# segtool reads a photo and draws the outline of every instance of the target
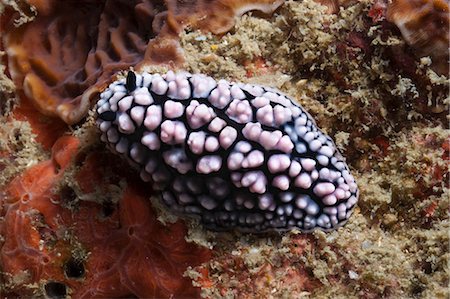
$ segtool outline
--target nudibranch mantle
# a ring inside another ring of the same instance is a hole
[[[295,228],[305,231],[316,229],[329,230],[337,228],[348,220],[358,200],[358,188],[344,160],[331,139],[318,128],[310,115],[298,104],[276,89],[255,85],[229,82],[224,80],[217,81],[207,75],[182,73],[151,74],[147,73],[137,74],[130,71],[127,76],[112,83],[101,94],[97,106],[97,123],[102,133],[101,138],[114,151],[127,157],[130,163],[139,169],[141,178],[152,183],[154,188],[161,191],[163,202],[175,213],[199,217],[206,228],[214,230],[235,229],[248,232],[263,232],[273,230],[289,230]]]

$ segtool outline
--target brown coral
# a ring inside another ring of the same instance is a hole
[[[73,159],[78,153],[79,139],[68,136],[59,138],[53,148],[52,159],[40,163],[26,171],[10,183],[0,198],[0,213],[4,220],[0,224],[0,232],[4,239],[0,244],[0,265],[6,289],[11,295],[24,296],[37,295],[43,293],[50,297],[60,297],[69,293],[75,298],[109,297],[190,297],[197,296],[198,292],[183,274],[188,266],[194,266],[209,259],[209,251],[185,242],[186,229],[182,221],[165,227],[158,222],[148,199],[150,193],[130,179],[118,203],[106,202],[102,204],[85,201],[78,203],[76,211],[68,208],[77,198],[75,191],[63,183],[65,174],[74,162],[84,165],[75,176],[83,196],[89,196],[95,187],[105,191],[110,186],[112,174],[104,170],[105,156],[94,152],[84,157]]]
[[[387,19],[397,25],[407,43],[413,47],[418,57],[430,56],[433,62],[432,66],[437,73],[448,75],[449,47],[449,25],[450,21],[449,8],[449,2],[445,0],[395,0],[387,6]]]
[[[168,10],[163,1],[140,0],[130,1],[51,1],[36,0],[29,3],[36,7],[37,17],[31,22],[16,28],[14,24],[14,14],[6,13],[1,19],[5,23],[4,30],[3,46],[8,56],[9,71],[18,89],[22,88],[27,96],[32,99],[38,108],[45,114],[59,117],[69,124],[77,123],[84,117],[92,99],[105,84],[111,80],[111,76],[118,71],[140,63],[163,63],[175,65],[183,61],[178,44],[177,35],[186,25],[218,33],[225,32],[231,28],[234,22],[234,17],[252,9],[271,12],[281,4],[281,0],[211,1],[166,1]]]
[[[36,112],[36,110],[32,103],[29,99],[23,99],[20,104],[15,106],[12,112],[12,119],[29,122],[31,130],[36,136],[35,140],[42,145],[45,150],[50,150],[53,145],[57,139],[67,131],[67,127],[64,122],[59,119],[49,117]]]
[[[205,0],[193,1],[195,4],[194,6],[191,1],[167,0],[168,12],[168,22],[175,28],[180,28],[180,25],[185,26],[189,26],[217,34],[225,33],[233,27],[234,23],[234,18],[243,14],[248,11],[257,10],[267,14],[271,13],[283,3],[283,0],[229,0],[209,1]]]
[[[155,36],[151,24],[163,3],[153,4],[147,1],[119,2],[115,1],[101,2],[85,1],[81,3],[74,1],[67,2],[53,1],[35,1],[38,17],[32,22],[17,28],[11,23],[5,28],[4,47],[8,55],[9,71],[18,88],[22,88],[27,96],[32,99],[39,109],[47,115],[57,115],[68,123],[78,122],[85,114],[89,106],[91,97],[96,94],[97,89],[110,80],[110,76],[119,70],[126,68],[139,62],[142,58],[149,39]]]

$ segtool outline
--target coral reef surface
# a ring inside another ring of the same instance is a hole
[[[170,14],[166,7],[182,2],[184,8],[199,1],[106,1],[98,8],[93,1],[70,2],[71,11],[60,10],[57,1],[5,1],[1,25],[17,35],[2,35],[0,78],[0,228],[0,289],[4,297],[50,296],[164,297],[251,298],[448,298],[449,270],[449,128],[448,124],[449,86],[446,39],[448,18],[448,1],[322,0],[285,1],[272,15],[248,14],[227,23],[224,31],[206,30],[202,24],[175,26],[185,9]],[[99,95],[86,93],[92,86],[100,90],[116,78],[110,76],[137,63],[139,70],[162,74],[170,68],[206,74],[216,79],[272,86],[293,97],[312,115],[321,129],[335,140],[359,186],[360,198],[352,216],[346,225],[333,232],[246,234],[236,232],[214,233],[207,231],[195,221],[177,219],[155,200],[153,192],[127,165],[103,147],[94,120],[94,109],[90,104],[68,125],[56,117],[55,103],[66,104],[85,95],[92,101]],[[55,33],[28,37],[32,40],[41,39],[38,44],[19,51],[19,43],[6,45],[6,41],[18,41],[32,28]],[[82,15],[81,9],[87,17],[66,24],[58,10],[71,15]],[[27,76],[37,79],[36,94],[26,91],[24,81]],[[240,9],[224,5],[215,14],[242,15]],[[94,30],[88,40],[81,30],[104,29],[102,37]],[[69,61],[66,69],[61,68],[61,61]],[[113,39],[118,48],[108,47]],[[38,60],[29,51],[43,56]],[[145,23],[139,16],[153,19]],[[221,5],[232,1],[214,1]],[[148,46],[151,39],[156,47]]]
[[[31,1],[33,11],[27,13],[36,15],[33,21],[17,26],[18,14],[10,7],[3,13],[1,22],[5,27],[2,31],[3,46],[8,58],[9,73],[19,89],[23,89],[25,95],[31,99],[42,113],[52,116],[57,116],[69,124],[77,123],[85,117],[91,103],[101,89],[111,80],[111,76],[117,72],[144,62],[178,65],[183,59],[178,43],[178,33],[185,26],[217,32],[226,32],[233,25],[234,17],[247,11],[256,9],[270,13],[281,4],[282,0],[256,0],[238,1],[234,0],[210,2],[200,1],[165,1],[136,0],[130,1],[59,1]]]
[[[1,193],[2,200],[0,231],[3,239],[0,258],[4,281],[3,286],[7,294],[25,296],[41,294],[51,298],[70,296],[77,298],[138,296],[142,298],[155,297],[188,297],[197,296],[198,292],[183,274],[186,268],[208,260],[209,251],[184,240],[187,228],[180,222],[166,226],[159,223],[148,199],[152,192],[136,183],[137,177],[126,179],[118,174],[119,168],[109,169],[101,166],[108,164],[109,155],[96,151],[85,152],[78,138],[71,136],[62,136],[53,145],[51,158],[36,164],[11,181]]]

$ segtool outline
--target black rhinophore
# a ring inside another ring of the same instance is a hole
[[[133,92],[136,88],[136,76],[134,72],[133,71],[129,71],[126,78],[126,88],[128,92]]]

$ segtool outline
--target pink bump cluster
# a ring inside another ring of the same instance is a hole
[[[162,201],[175,213],[199,216],[206,227],[217,230],[232,229],[255,232],[297,228],[307,231],[317,228],[325,230],[333,229],[345,223],[350,216],[358,198],[358,188],[343,158],[338,152],[331,138],[320,131],[311,117],[302,107],[278,90],[257,85],[234,83],[223,80],[217,81],[210,77],[200,74],[177,73],[155,74],[129,72],[127,77],[111,83],[100,96],[97,106],[97,123],[102,134],[101,138],[114,151],[125,156],[134,165],[138,166],[143,180],[152,182],[155,189],[162,190]]]

